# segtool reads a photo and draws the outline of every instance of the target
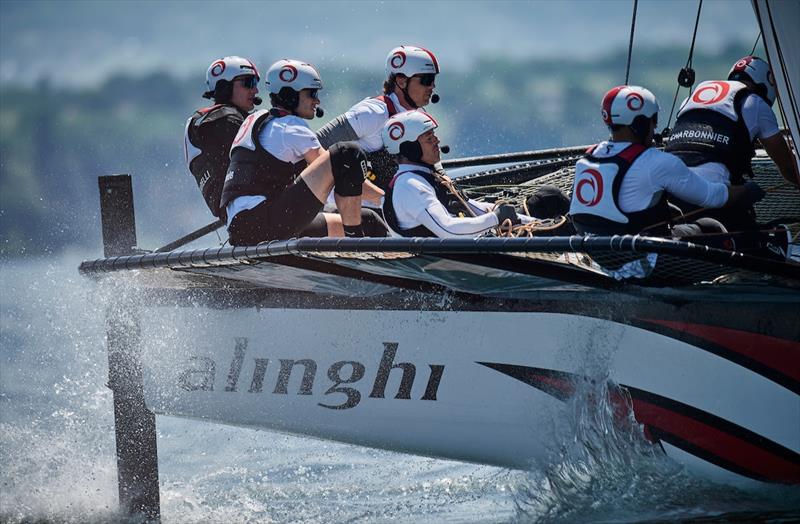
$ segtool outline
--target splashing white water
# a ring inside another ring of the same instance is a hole
[[[692,478],[642,437],[639,427],[631,422],[621,428],[614,424],[614,406],[608,401],[607,362],[618,335],[613,330],[599,333],[584,374],[595,379],[578,385],[578,394],[564,406],[564,417],[546,429],[556,435],[552,460],[522,472],[410,456],[278,434],[167,417],[157,417],[162,517],[167,522],[498,522],[514,520],[528,522],[640,521],[655,518],[676,520],[733,511],[788,511],[800,507],[800,494],[796,488],[771,487],[756,491],[735,491]],[[0,521],[119,522],[112,396],[106,385],[108,379],[103,292],[94,282],[77,275],[77,258],[7,264],[0,269],[0,305]]]

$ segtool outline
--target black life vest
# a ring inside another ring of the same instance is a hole
[[[680,157],[687,166],[692,167],[710,162],[723,163],[731,174],[731,184],[744,184],[744,174],[752,177],[751,159],[755,156],[755,149],[741,111],[743,103],[747,96],[755,93],[742,83],[733,81],[712,81],[701,83],[679,111],[675,126],[670,135],[665,151]]]
[[[274,109],[257,111],[246,118],[233,142],[230,165],[225,180],[220,205],[225,208],[231,201],[240,196],[255,195],[265,196],[269,201],[274,199],[293,183],[308,165],[305,160],[293,163],[281,160],[266,150],[260,143],[258,138],[265,125],[272,119],[289,114]]]
[[[245,117],[243,113],[233,105],[218,104],[197,110],[186,122],[184,137],[185,160],[189,170],[194,177],[212,214],[217,217],[224,217],[224,208],[219,207],[225,176],[228,170],[230,149],[235,136]]]
[[[435,237],[436,235],[422,224],[410,229],[404,229],[400,227],[393,203],[393,188],[399,177],[405,174],[412,173],[420,176],[426,180],[434,189],[436,197],[444,206],[451,215],[463,214],[470,217],[470,212],[448,188],[442,183],[437,178],[433,173],[419,170],[397,172],[386,188],[382,210],[385,222],[392,230],[405,237]],[[460,193],[466,203],[468,197]]]
[[[640,144],[632,144],[613,157],[600,158],[593,155],[595,147],[590,148],[585,155],[576,165],[576,171],[570,210],[573,223],[579,232],[601,235],[638,234],[644,229],[664,221],[664,224],[647,230],[647,235],[662,235],[668,233],[669,209],[666,193],[664,191],[655,205],[640,211],[627,213],[622,211],[619,206],[619,193],[622,182],[634,162],[647,148]],[[591,189],[590,194],[586,195],[584,185]],[[604,189],[611,186],[610,194]]]

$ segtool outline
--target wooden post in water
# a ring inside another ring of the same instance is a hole
[[[146,407],[144,397],[140,345],[140,331],[138,306],[135,300],[123,296],[109,304],[106,313],[107,339],[109,374],[109,387],[113,393],[120,510],[125,515],[152,522],[160,522],[160,506],[155,416]],[[99,176],[102,230],[105,257],[132,255],[136,244],[135,220],[131,179],[130,175]]]

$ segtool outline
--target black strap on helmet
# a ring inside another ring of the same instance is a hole
[[[405,97],[408,104],[414,109],[418,109],[417,105],[411,97],[408,91],[408,88],[412,77],[410,77],[403,75],[407,80],[405,88],[400,88]]]

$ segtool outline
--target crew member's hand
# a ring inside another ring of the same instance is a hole
[[[744,195],[743,199],[749,204],[751,205],[762,200],[766,196],[766,192],[754,181],[747,181],[744,185]]]
[[[520,220],[517,214],[515,209],[512,205],[506,204],[502,204],[494,208],[493,212],[498,218],[499,224],[503,224],[504,220],[511,220],[512,225],[516,225],[520,224]]]
[[[362,201],[366,200],[375,204],[376,205],[381,205],[381,199],[384,195],[385,192],[368,180],[364,180],[362,187]]]

